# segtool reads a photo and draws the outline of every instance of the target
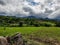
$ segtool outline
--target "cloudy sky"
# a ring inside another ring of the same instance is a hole
[[[59,11],[60,13],[60,0],[0,0],[0,15],[6,15],[11,16],[15,16],[19,17],[20,16],[21,17],[26,16],[30,16],[30,15],[44,18],[47,17],[51,18],[52,17],[56,17],[58,15],[52,15],[57,13],[56,12],[58,13]],[[60,16],[60,15],[59,14],[59,16]]]

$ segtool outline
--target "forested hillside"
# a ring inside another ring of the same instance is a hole
[[[33,26],[37,27],[41,27],[39,26],[46,27],[52,27],[56,26],[60,27],[60,22],[58,22],[53,20],[43,19],[31,18],[24,17],[24,18],[12,16],[0,16],[0,26],[15,27],[35,27]]]

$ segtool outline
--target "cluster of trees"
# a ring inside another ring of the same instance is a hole
[[[52,26],[60,27],[60,22],[58,22],[51,20],[45,20],[33,18],[20,18],[12,16],[0,16],[0,26],[1,26],[14,27],[31,27],[29,26],[34,27],[34,26],[37,27],[43,26],[48,27],[54,27]]]

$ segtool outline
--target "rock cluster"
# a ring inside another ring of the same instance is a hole
[[[15,34],[13,36],[9,37],[10,36],[6,37],[1,36],[0,39],[0,45],[25,45],[26,42],[24,41],[21,34],[19,33]]]

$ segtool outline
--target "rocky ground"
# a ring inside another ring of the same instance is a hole
[[[60,43],[57,39],[51,38],[41,38],[33,37],[31,34],[30,37],[27,39],[22,36],[22,34],[18,33],[15,34],[11,36],[5,36],[7,37],[0,36],[0,45],[60,45]]]

